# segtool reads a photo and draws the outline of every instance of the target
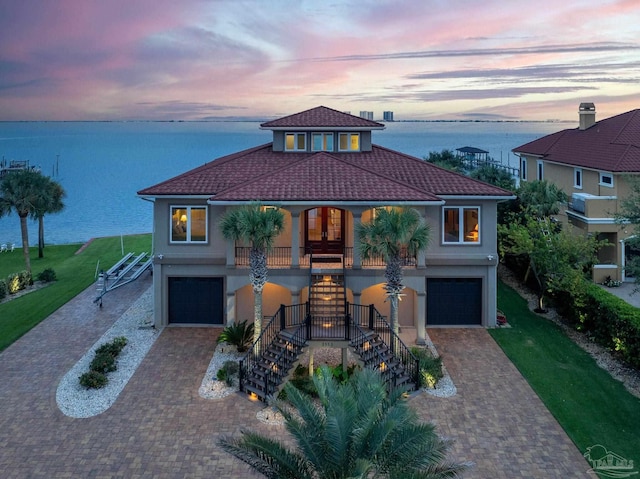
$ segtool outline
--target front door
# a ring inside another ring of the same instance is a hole
[[[345,220],[344,210],[330,207],[321,207],[308,210],[305,213],[305,223],[306,237],[305,246],[312,249],[313,253],[320,254],[342,254],[344,247],[344,226]]]

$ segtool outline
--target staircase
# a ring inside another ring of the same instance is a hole
[[[321,320],[325,318],[345,317],[346,295],[345,289],[344,274],[340,273],[336,274],[325,274],[311,273],[311,285],[309,297],[311,316],[315,319]]]
[[[357,353],[364,364],[365,368],[372,369],[380,371],[385,382],[396,388],[401,386],[409,390],[416,390],[416,385],[413,381],[411,376],[398,356],[393,354],[388,344],[384,342],[377,332],[361,330],[359,334],[350,343],[352,350]]]
[[[262,354],[253,364],[246,376],[242,377],[242,390],[264,401],[270,396],[276,396],[293,366],[294,366],[306,343],[287,331],[283,330],[277,333],[276,337]]]

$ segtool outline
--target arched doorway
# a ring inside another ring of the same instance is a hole
[[[311,209],[305,211],[305,246],[308,250],[310,247],[315,254],[341,254],[344,249],[344,243],[345,213],[342,209],[330,207],[319,207]]]

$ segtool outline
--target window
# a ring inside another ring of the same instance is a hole
[[[306,151],[306,133],[285,133],[285,151]]]
[[[600,172],[600,184],[601,186],[612,187],[614,186],[613,175],[610,173],[606,173]]]
[[[574,168],[574,188],[578,189],[582,189],[582,169],[580,168]]]
[[[171,220],[170,243],[206,243],[207,239],[207,207],[201,206],[171,206]]]
[[[480,243],[479,228],[479,207],[445,207],[443,210],[443,243],[455,244],[476,243]]]
[[[339,133],[339,151],[359,151],[360,148],[359,139],[360,138],[359,133]]]
[[[334,147],[333,142],[333,133],[312,133],[312,151],[333,151]]]
[[[526,158],[521,158],[521,164],[520,171],[521,175],[520,176],[522,181],[526,181],[527,179],[527,162]]]
[[[537,162],[537,180],[541,181],[544,179],[543,170],[544,162],[539,160]]]

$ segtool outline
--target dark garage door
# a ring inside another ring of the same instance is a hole
[[[456,326],[480,325],[482,321],[482,278],[427,278],[427,326],[439,325]]]
[[[169,324],[223,324],[223,278],[219,277],[169,277],[168,281],[169,295]]]

